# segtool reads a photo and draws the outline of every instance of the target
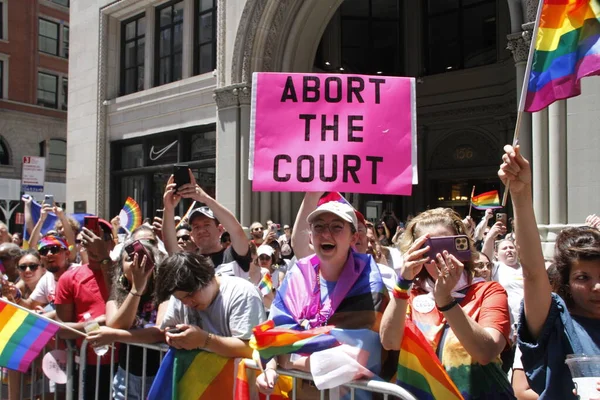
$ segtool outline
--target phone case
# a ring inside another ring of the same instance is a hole
[[[125,250],[132,258],[134,254],[138,253],[138,261],[141,262],[145,254],[147,259],[146,264],[146,270],[154,268],[154,264],[153,260],[151,256],[143,245],[138,239],[125,248]]]
[[[175,165],[174,168],[174,180],[177,185],[177,187],[179,187],[185,184],[190,183],[189,173],[188,171],[189,167],[186,165]]]
[[[96,234],[98,234],[99,230],[99,226],[98,219],[97,217],[91,217],[88,216],[84,217],[84,227],[85,227],[90,230]]]
[[[461,235],[456,236],[438,237],[429,238],[425,244],[431,247],[427,255],[433,259],[435,258],[436,254],[441,253],[445,250],[456,257],[460,262],[471,261],[471,253],[467,236]]]

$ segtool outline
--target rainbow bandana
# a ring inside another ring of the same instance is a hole
[[[68,246],[64,238],[58,236],[52,235],[48,235],[43,237],[38,241],[37,249],[38,251],[46,247],[53,246],[59,246],[64,249],[68,249]]]

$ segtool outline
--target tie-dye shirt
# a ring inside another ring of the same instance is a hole
[[[502,370],[502,363],[499,355],[493,362],[486,365],[482,365],[473,360],[447,323],[442,313],[437,310],[432,296],[416,286],[411,292],[409,303],[409,309],[407,318],[411,318],[427,339],[448,373],[466,400],[473,399],[515,399],[514,395],[506,374]],[[510,333],[510,319],[506,291],[496,282],[479,282],[470,286],[463,291],[466,296],[458,301],[460,305],[466,314],[484,328],[493,328],[499,331],[508,341]]]

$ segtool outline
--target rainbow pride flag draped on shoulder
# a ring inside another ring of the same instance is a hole
[[[0,298],[0,366],[25,373],[29,368],[31,363],[40,353],[43,348],[59,329],[59,326],[52,323],[44,319],[32,312],[29,312],[15,305]]]
[[[405,327],[398,364],[397,379],[397,384],[411,392],[416,397],[421,400],[434,400],[438,399],[451,400],[462,400],[463,398],[459,390],[449,376],[423,335],[410,319],[406,319],[405,323]]]
[[[537,34],[531,60],[530,74],[528,78],[527,93],[524,106],[524,111],[533,112],[541,110],[555,101],[576,96],[581,93],[580,84],[581,78],[600,74],[600,0],[543,0],[540,11],[538,9]]]

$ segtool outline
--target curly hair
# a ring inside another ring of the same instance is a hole
[[[423,212],[412,218],[406,227],[405,233],[402,236],[399,246],[402,253],[406,253],[416,239],[423,235],[424,228],[442,226],[451,230],[456,235],[463,235],[467,236],[471,253],[471,260],[464,263],[464,268],[468,273],[468,278],[470,282],[474,272],[474,259],[476,252],[473,241],[466,229],[459,214],[449,208],[435,208]],[[417,280],[424,280],[430,276],[425,267],[422,269],[417,276]]]
[[[600,230],[586,226],[563,229],[556,238],[555,247],[554,264],[556,268],[557,272],[556,278],[552,280],[553,287],[553,291],[562,297],[569,308],[574,306],[569,282],[572,267],[574,262],[579,260],[590,261],[595,261],[600,260]]]
[[[129,257],[124,249],[135,241],[130,239],[123,244],[123,249],[120,254],[119,257],[112,270],[112,289],[110,299],[115,301],[119,307],[124,302],[131,288],[131,284],[124,275],[123,270],[123,262]],[[152,245],[148,241],[142,240],[140,242],[150,254],[156,266],[162,261],[164,257],[157,247]],[[146,290],[142,297],[144,301],[152,300],[154,296],[154,283],[157,268],[155,267],[154,271],[150,276],[148,281]]]
[[[212,262],[208,257],[189,252],[179,252],[171,255],[163,260],[158,267],[158,273],[155,280],[155,297],[159,304],[168,299],[175,291],[192,292],[201,289],[209,285],[215,276],[215,268]]]

